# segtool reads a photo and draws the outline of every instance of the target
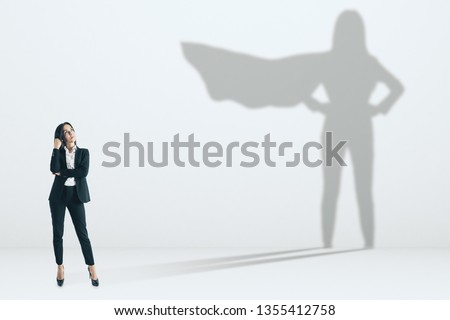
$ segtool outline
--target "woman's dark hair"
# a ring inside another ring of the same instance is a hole
[[[64,122],[64,123],[59,124],[55,130],[54,136],[55,140],[57,138],[61,140],[62,144],[62,146],[65,146],[66,144],[63,129],[64,125],[70,125],[73,130],[73,126],[68,122]],[[76,140],[75,143],[76,145]]]

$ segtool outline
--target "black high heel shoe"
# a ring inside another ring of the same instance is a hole
[[[57,284],[59,287],[62,287],[64,283],[64,278],[62,279],[58,279],[58,277],[56,278]],[[63,265],[63,269],[64,271],[64,267]]]
[[[97,287],[99,286],[99,282],[98,278],[94,280],[95,279],[92,279],[91,273],[88,265],[89,279],[91,279],[91,282],[93,286]]]

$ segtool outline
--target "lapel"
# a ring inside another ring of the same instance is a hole
[[[78,149],[76,150],[74,160],[75,168],[78,168],[79,166],[79,162],[78,164],[80,157],[79,158],[80,149],[77,147],[79,146],[75,147]]]
[[[66,156],[66,151],[64,147],[62,149],[62,160],[63,168],[66,169],[67,169]]]

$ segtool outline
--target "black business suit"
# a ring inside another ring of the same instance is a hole
[[[50,169],[52,173],[60,173],[60,175],[55,175],[49,198],[49,202],[52,216],[53,234],[53,243],[56,261],[59,266],[63,263],[63,241],[65,208],[69,210],[76,232],[78,238],[81,245],[84,258],[87,265],[94,265],[94,260],[91,245],[86,227],[86,223],[84,203],[91,201],[86,179],[89,169],[89,150],[77,147],[75,154],[74,165],[75,169],[68,169],[66,161],[66,151],[63,146],[59,149],[53,149],[50,165]],[[66,186],[64,185],[68,177],[75,177],[75,186]]]

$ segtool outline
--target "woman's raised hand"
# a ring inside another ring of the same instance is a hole
[[[54,141],[54,147],[55,149],[59,149],[61,147],[62,143],[60,139],[59,138],[55,138]]]

